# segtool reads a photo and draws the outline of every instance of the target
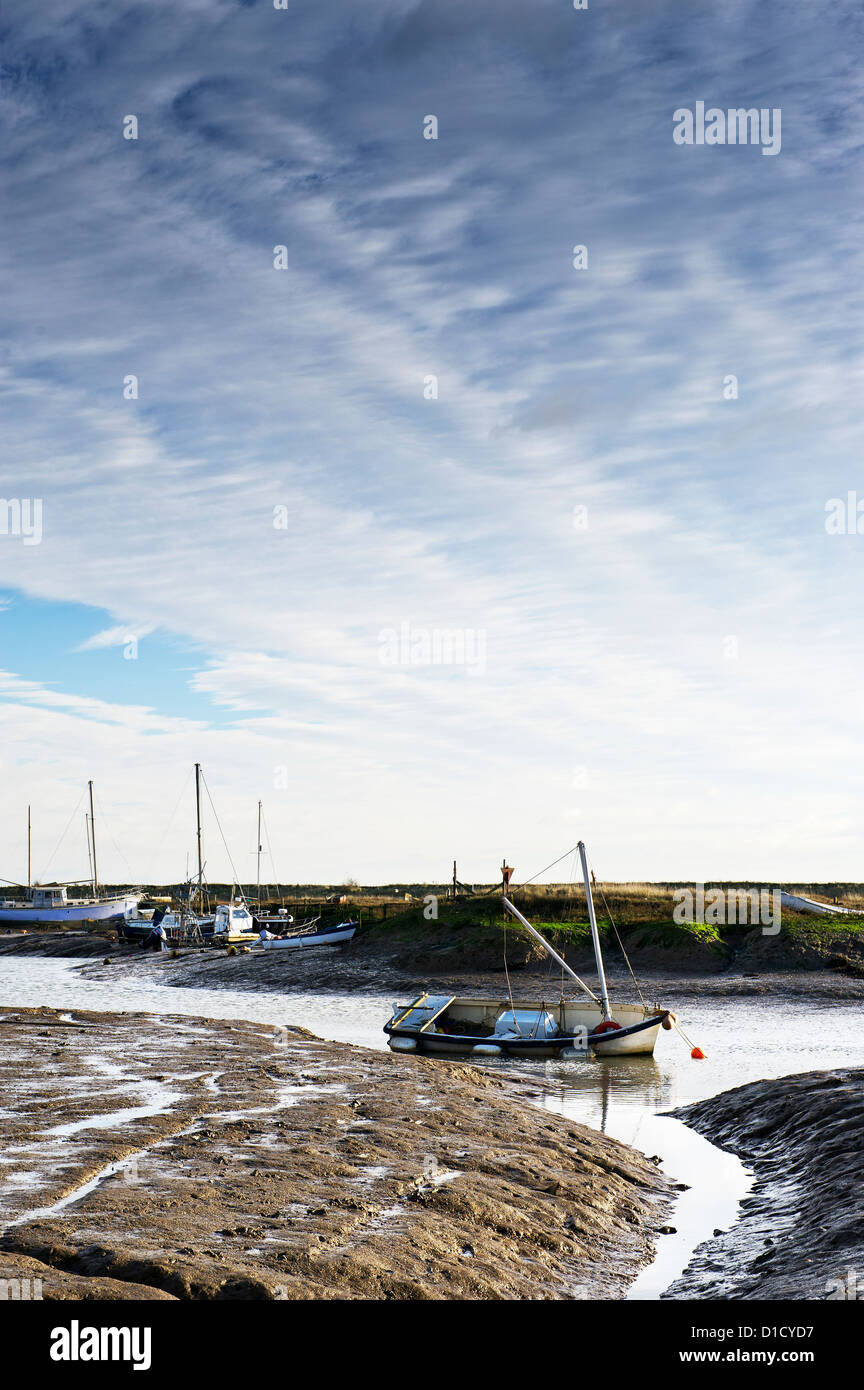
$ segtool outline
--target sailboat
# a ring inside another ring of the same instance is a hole
[[[153,937],[154,931],[161,926],[166,940],[176,943],[197,944],[220,944],[254,940],[253,918],[244,901],[235,901],[233,894],[230,902],[217,904],[213,913],[206,910],[202,845],[201,793],[202,772],[200,763],[195,763],[196,840],[197,844],[197,878],[188,880],[184,885],[182,906],[179,912],[172,911],[149,917],[132,918],[119,926],[120,939],[142,943]]]
[[[348,921],[324,927],[320,926],[320,916],[297,923],[285,907],[278,909],[276,914],[265,915],[261,909],[261,870],[263,805],[259,799],[258,810],[256,895],[256,910],[254,916],[254,925],[259,934],[256,940],[256,949],[292,949],[346,943],[352,939],[359,925],[359,921]]]
[[[507,896],[513,869],[502,865],[502,901],[505,911],[542,946],[554,961],[573,979],[588,998],[554,1003],[508,998],[464,997],[421,993],[408,1004],[397,1006],[384,1028],[391,1050],[451,1055],[547,1057],[594,1053],[599,1056],[652,1055],[659,1029],[674,1027],[674,1017],[667,1009],[632,1003],[610,1003],[584,844],[581,840],[577,847],[580,857],[598,980],[598,994],[575,973]]]
[[[86,880],[74,880],[67,883],[44,885],[33,885],[30,880],[31,848],[31,819],[29,806],[27,821],[27,857],[28,881],[25,901],[5,899],[0,903],[0,924],[13,925],[61,925],[124,920],[134,912],[142,896],[133,890],[118,895],[100,896],[97,872],[93,781],[88,782],[90,813],[87,822],[87,843],[91,872],[91,897],[69,897],[66,889],[80,886]]]

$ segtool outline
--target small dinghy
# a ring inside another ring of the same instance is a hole
[[[577,847],[580,856],[599,985],[599,996],[575,973],[507,897],[512,868],[503,867],[502,900],[505,910],[534,938],[588,996],[585,1000],[550,1003],[527,1000],[420,994],[410,1004],[397,1006],[384,1028],[391,1049],[397,1051],[488,1057],[507,1054],[528,1057],[570,1056],[592,1052],[599,1056],[652,1055],[660,1027],[674,1027],[674,1016],[666,1009],[639,1004],[610,1004],[584,845],[581,841]]]
[[[282,936],[272,935],[264,928],[255,943],[257,949],[285,949],[339,944],[350,941],[353,937],[359,924],[357,921],[345,922],[322,928],[314,924],[306,928],[300,928]]]

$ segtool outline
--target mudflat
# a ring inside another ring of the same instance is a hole
[[[755,1177],[753,1188],[742,1204],[739,1220],[728,1232],[698,1248],[686,1272],[663,1296],[673,1298],[787,1300],[860,1299],[864,1291],[864,1198],[860,1178],[864,1147],[864,1068],[805,1073],[742,1086],[672,1113],[721,1147],[740,1156]]]
[[[620,1298],[653,1251],[653,1236],[665,1218],[671,1186],[646,1157],[605,1136],[527,1104],[525,1079],[322,1041],[300,1029],[157,1014],[120,1014],[8,1008],[0,1010],[0,1172],[0,1280],[40,1279],[42,1299],[119,1298],[228,1299],[496,1299]]]

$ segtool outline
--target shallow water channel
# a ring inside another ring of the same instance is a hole
[[[750,1186],[743,1164],[676,1120],[660,1113],[751,1081],[801,1072],[864,1064],[860,1002],[759,997],[708,997],[678,1013],[686,1032],[706,1053],[706,1061],[693,1061],[678,1034],[661,1032],[654,1058],[584,1059],[514,1064],[536,1084],[534,1103],[600,1130],[662,1160],[662,1169],[674,1182],[687,1184],[668,1219],[675,1233],[658,1237],[656,1260],[638,1276],[628,1297],[655,1300],[685,1270],[695,1246],[734,1223],[740,1201]],[[382,1028],[395,1001],[391,993],[273,993],[163,986],[150,979],[88,978],[77,959],[0,957],[0,1006],[164,1013],[258,1021],[271,1026],[298,1024],[327,1039],[377,1048],[387,1046]],[[484,1065],[497,1068],[515,1065],[484,1057]]]

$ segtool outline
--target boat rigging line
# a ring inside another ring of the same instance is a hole
[[[153,872],[157,866],[158,858],[175,818],[192,776],[191,768],[186,776],[170,817],[153,855],[153,861],[150,865],[151,873],[147,882],[153,883],[156,881]],[[189,878],[187,862],[187,880]]]
[[[502,898],[505,909],[537,940],[552,957],[576,982],[589,996],[596,1003],[601,1004],[601,1000],[550,945],[506,896]]]
[[[199,767],[200,779],[204,786],[210,806],[214,816],[226,854],[234,876],[234,882],[232,886],[232,898],[233,896],[233,886],[237,886],[242,902],[246,901],[241,882],[239,878],[213,801],[207,781]]]
[[[271,872],[273,876],[272,883],[278,887],[278,881],[276,877],[276,871],[275,860],[273,855],[268,823],[262,805],[261,814],[261,819],[267,848],[267,852],[271,866]]]
[[[640,987],[603,890],[602,881],[598,882],[595,875],[593,882],[600,894],[606,914],[627,968],[643,1006],[647,1007]],[[573,865],[570,872],[570,883],[574,882],[575,859],[578,853],[580,856],[585,847],[581,841],[576,845],[530,878],[523,881],[522,886],[526,886],[571,855],[573,856]],[[589,906],[589,922],[592,914],[593,908],[587,880],[588,870],[586,862],[584,868],[586,899]],[[596,929],[596,921],[592,930],[592,937]]]
[[[647,1007],[645,1000],[619,933],[603,891],[601,882],[595,883],[599,890],[609,920],[612,927],[622,955],[643,1007]]]
[[[94,790],[94,796],[96,808],[99,812],[100,826],[107,834],[118,857],[123,863],[126,869],[129,883],[135,883],[135,877],[132,869],[125,855],[118,845],[110,828],[110,822],[106,816],[104,805]]]
[[[42,872],[38,877],[37,882],[45,882],[47,875],[49,869],[61,847],[70,828],[74,820],[78,813],[85,794],[83,789],[74,808],[74,809],[49,859]]]
[[[578,844],[569,849],[550,864],[536,873],[531,877],[522,881],[521,886],[526,886],[571,855],[575,856],[579,848]]]

